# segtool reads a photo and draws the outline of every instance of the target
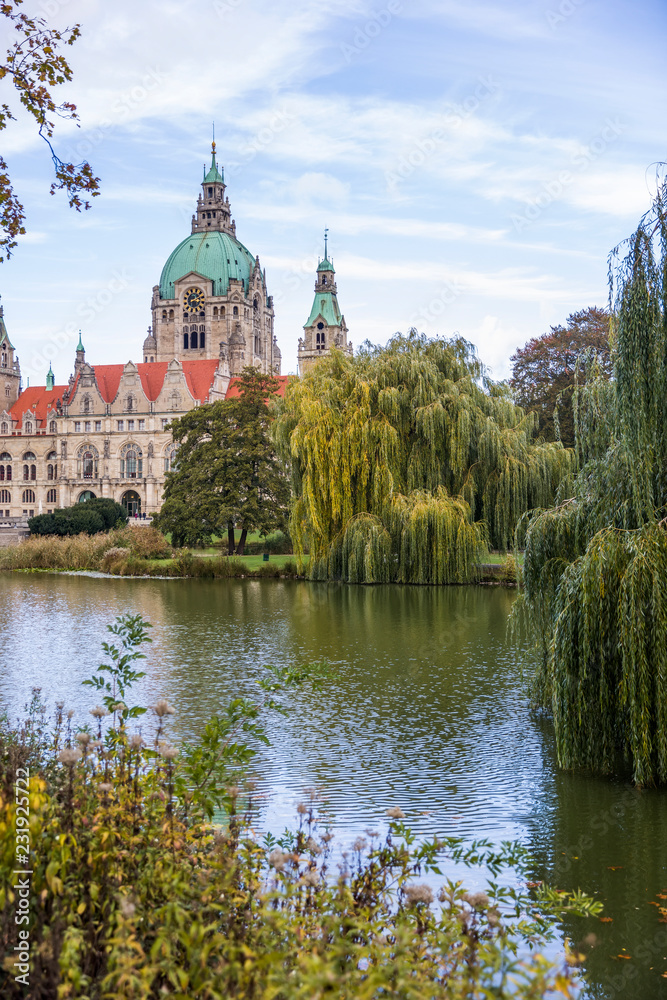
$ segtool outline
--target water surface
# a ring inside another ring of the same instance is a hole
[[[384,829],[386,808],[399,804],[417,833],[522,841],[536,856],[534,876],[566,888],[580,887],[602,899],[612,923],[575,922],[563,929],[576,941],[593,930],[599,940],[586,964],[592,980],[587,996],[626,999],[667,997],[667,924],[659,923],[658,894],[667,895],[667,793],[635,791],[625,784],[558,772],[550,723],[530,709],[519,665],[504,639],[514,591],[495,587],[352,587],[284,581],[203,581],[115,580],[40,574],[0,575],[0,702],[16,715],[36,685],[50,702],[63,698],[83,723],[96,694],[80,685],[100,661],[106,625],[122,612],[140,613],[154,624],[152,644],[135,700],[147,703],[162,695],[175,704],[174,737],[194,736],[208,718],[236,694],[254,695],[265,663],[284,664],[326,659],[340,667],[337,681],[322,690],[295,694],[290,715],[269,718],[270,748],[261,748],[254,764],[259,804],[258,827],[276,832],[295,823],[295,807],[309,788],[317,788],[337,838],[348,844],[368,828]]]

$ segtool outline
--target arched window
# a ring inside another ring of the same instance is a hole
[[[57,423],[54,419],[49,422],[49,433],[53,434],[57,433]]]
[[[220,313],[221,317],[225,317],[225,308],[224,304],[221,308]]]
[[[98,477],[98,450],[89,444],[85,444],[79,450],[77,457],[77,474],[78,478],[92,479]]]
[[[24,430],[26,434],[32,434],[33,430],[33,426],[32,421],[26,421],[25,425],[24,426]]]
[[[24,463],[23,470],[23,480],[28,482],[29,478],[29,465],[25,464]]]
[[[7,422],[2,422],[1,426],[0,427],[0,432],[3,436],[4,435],[8,434],[8,426]]]
[[[120,472],[121,478],[130,479],[142,478],[142,450],[136,445],[131,443],[124,446],[121,451],[120,468]]]
[[[327,280],[325,275],[323,275],[322,278],[322,285],[326,285],[327,284]]]
[[[316,336],[316,349],[321,350],[326,349],[325,338],[325,333],[317,331]]]
[[[238,316],[238,306],[235,305],[233,308],[233,314],[234,316]]]
[[[193,325],[192,330],[190,337],[190,349],[196,349],[198,345],[197,327]]]
[[[31,451],[27,451],[27,452],[23,454],[23,461],[27,461],[28,462],[37,460],[35,454]]]
[[[12,468],[11,464],[5,464],[7,463],[11,463],[12,459],[9,453],[5,452],[0,454],[0,471],[0,479],[10,481],[12,480]]]
[[[173,321],[174,317],[174,310],[172,309],[170,310],[169,311],[169,320],[172,321]]]
[[[205,346],[205,338],[206,340],[205,327],[200,325],[199,342],[199,346],[202,350]]]
[[[218,318],[218,307],[216,306],[214,306],[213,311],[213,316],[214,318]]]
[[[168,311],[164,310],[162,312],[162,320],[165,321],[167,320],[167,312]]]
[[[46,494],[46,500],[47,504],[57,504],[57,489],[49,489]]]
[[[35,503],[35,492],[31,489],[23,491],[22,498],[23,503]]]
[[[6,397],[10,397],[11,393],[11,389],[9,384],[5,383],[5,395]]]
[[[164,469],[165,473],[176,468],[176,458],[177,446],[174,444],[170,444],[164,452]]]
[[[183,340],[183,346],[186,351],[189,347],[189,342],[188,327],[184,327]]]
[[[55,464],[57,459],[57,454],[54,450],[46,455],[47,464],[47,479],[52,480],[57,479],[57,464]]]
[[[36,464],[35,466],[34,464],[30,466],[30,480],[32,481],[36,481]]]
[[[11,504],[11,495],[9,491],[3,488],[0,492],[0,503],[7,504]]]

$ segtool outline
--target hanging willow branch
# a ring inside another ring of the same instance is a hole
[[[619,248],[610,255],[610,303],[614,312],[612,335],[614,378],[605,386],[593,380],[575,394],[577,452],[581,467],[567,502],[533,515],[528,527],[524,570],[525,592],[522,611],[532,630],[537,657],[536,688],[543,704],[552,710],[560,765],[569,768],[587,767],[606,774],[630,766],[636,783],[643,785],[667,783],[667,534],[664,521],[667,505],[667,229],[665,186],[661,186],[652,208],[626,245],[623,259]]]
[[[559,444],[534,443],[537,421],[512,403],[506,388],[489,382],[471,344],[461,340],[431,340],[413,331],[406,336],[396,335],[385,348],[368,347],[353,359],[334,352],[288,388],[274,425],[276,443],[292,467],[294,497],[290,530],[298,553],[309,540],[312,577],[360,582],[452,583],[473,580],[486,541],[503,550],[511,544],[517,520],[530,508],[550,504],[561,481],[572,472],[573,455]]]

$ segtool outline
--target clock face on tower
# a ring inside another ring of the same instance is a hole
[[[184,295],[184,303],[190,311],[200,309],[204,306],[205,296],[201,289],[194,287],[187,289]]]

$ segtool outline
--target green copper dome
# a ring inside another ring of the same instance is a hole
[[[161,299],[175,299],[175,282],[190,272],[194,272],[213,281],[213,296],[227,295],[230,279],[242,281],[247,294],[255,260],[249,250],[228,233],[217,231],[205,231],[190,235],[179,244],[169,257],[162,271],[159,284],[159,293]]]
[[[329,271],[333,272],[334,268],[332,263],[325,255],[325,257],[318,266],[317,271],[320,272]]]

